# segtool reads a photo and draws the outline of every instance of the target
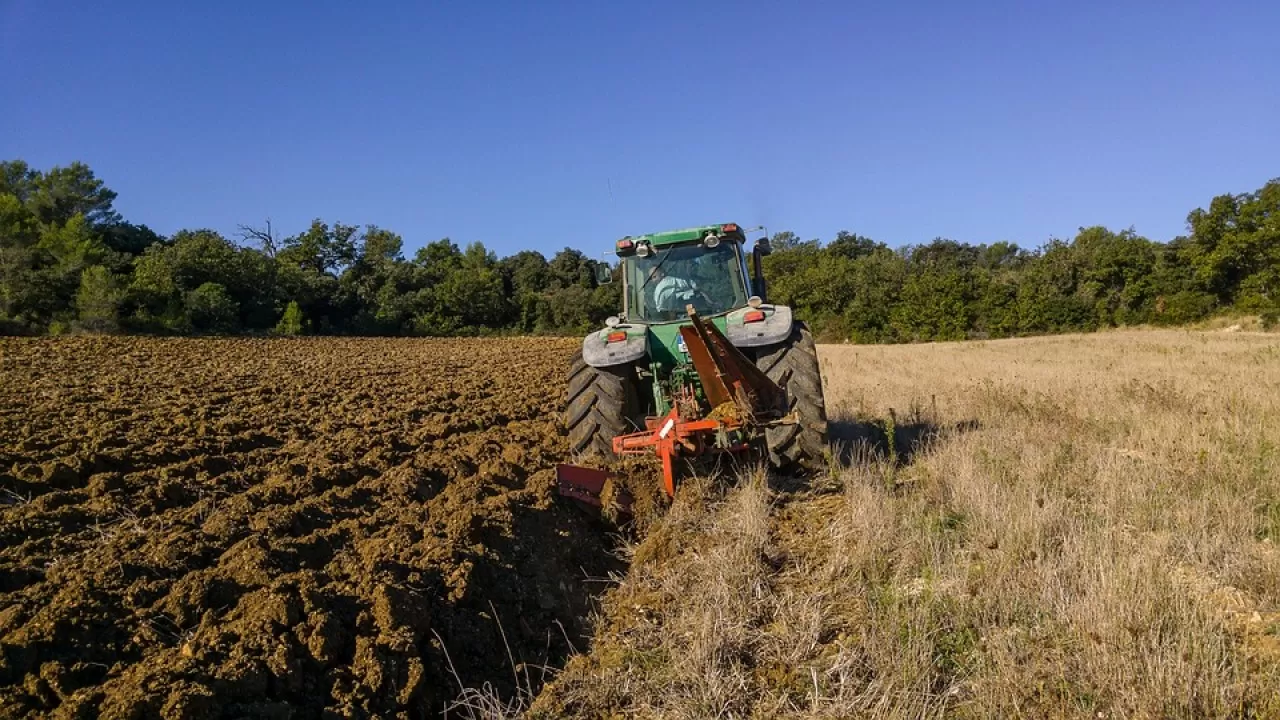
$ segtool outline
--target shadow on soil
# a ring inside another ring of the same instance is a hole
[[[893,461],[899,466],[909,465],[934,442],[941,437],[964,434],[979,429],[982,425],[976,420],[968,420],[947,424],[939,424],[928,420],[918,419],[911,422],[897,422],[891,415],[890,419],[865,422],[844,418],[830,420],[828,426],[829,440],[833,453],[842,465],[849,465],[869,458],[881,461]]]
[[[480,710],[494,702],[515,707],[531,701],[544,684],[573,654],[589,647],[591,633],[590,616],[599,610],[598,599],[628,568],[616,554],[617,538],[610,535],[611,526],[562,501],[547,508],[510,505],[511,524],[497,532],[481,532],[478,537],[486,552],[468,558],[473,562],[467,589],[443,611],[451,624],[441,624],[439,639],[444,648],[435,648],[435,680],[453,679],[452,687],[440,688],[431,706],[438,711],[442,699],[456,698],[447,717],[489,717]],[[506,654],[509,663],[495,664],[495,651]]]

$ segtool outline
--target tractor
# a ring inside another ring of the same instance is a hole
[[[663,465],[663,490],[674,497],[680,460],[715,453],[759,452],[774,470],[789,475],[819,470],[826,461],[827,425],[821,378],[813,337],[803,323],[793,318],[790,307],[769,304],[761,260],[772,251],[767,236],[755,241],[748,273],[747,232],[734,222],[621,238],[615,245],[622,285],[622,312],[607,319],[604,328],[588,335],[570,367],[563,425],[575,454],[609,457],[656,453]],[[560,494],[598,508],[607,472],[563,464],[556,469]],[[614,270],[602,262],[598,281],[611,282]]]

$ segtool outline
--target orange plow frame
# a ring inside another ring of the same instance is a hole
[[[620,436],[613,438],[613,451],[619,455],[639,455],[655,451],[663,464],[663,487],[668,497],[673,497],[675,490],[675,477],[674,464],[676,457],[682,454],[699,455],[706,451],[707,434],[740,429],[741,424],[709,419],[686,420],[680,417],[678,408],[673,408],[666,416],[659,418],[650,418],[645,422],[649,430]],[[741,443],[727,447],[725,451],[736,451],[748,449],[749,445]]]

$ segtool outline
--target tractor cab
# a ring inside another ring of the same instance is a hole
[[[653,324],[687,320],[687,307],[692,306],[702,317],[713,317],[747,306],[753,295],[762,298],[763,290],[759,268],[759,257],[769,252],[767,239],[758,242],[755,257],[757,283],[750,282],[744,248],[745,233],[738,225],[730,223],[623,238],[615,244],[622,268],[623,306],[620,318],[633,322]]]
[[[748,273],[745,230],[733,222],[622,238],[615,243],[623,286],[621,312],[607,320],[605,328],[584,338],[584,362],[599,369],[637,362],[660,378],[691,361],[679,328],[689,325],[690,310],[710,323],[736,347],[757,347],[785,341],[793,331],[790,308],[767,304],[760,260],[771,251],[766,237],[757,241],[751,253],[752,274]],[[602,282],[612,277],[613,271],[602,264]],[[668,403],[659,396],[655,409],[662,411]]]

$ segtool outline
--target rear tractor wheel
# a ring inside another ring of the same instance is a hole
[[[587,365],[580,351],[574,358],[570,369],[563,423],[568,435],[571,450],[575,453],[613,457],[612,440],[616,436],[643,429],[643,411],[639,403],[638,380],[633,363],[612,367],[598,368]]]
[[[776,470],[784,473],[815,472],[825,467],[827,446],[827,422],[820,370],[815,345],[811,334],[804,324],[797,322],[787,340],[775,345],[764,347],[758,351],[756,364],[771,379],[781,384],[784,378],[789,410],[798,417],[798,424],[776,426],[765,430],[770,465]]]

